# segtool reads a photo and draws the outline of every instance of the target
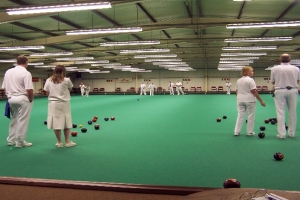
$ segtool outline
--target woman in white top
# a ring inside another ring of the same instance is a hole
[[[65,130],[64,131],[65,141],[65,147],[72,147],[76,145],[76,143],[73,143],[70,139],[70,128],[72,128],[71,110],[70,105],[70,92],[73,86],[73,85],[70,79],[65,77],[66,73],[65,67],[62,65],[57,65],[54,70],[53,75],[49,78],[47,80],[45,84],[44,89],[48,96],[48,110],[47,125],[48,129],[53,129],[57,139],[56,147],[63,147],[61,136],[61,129]]]
[[[247,110],[248,114],[247,125],[247,135],[250,136],[254,135],[254,121],[255,117],[256,99],[256,97],[264,108],[266,105],[259,95],[256,89],[256,85],[255,81],[251,78],[253,76],[254,72],[253,73],[253,68],[249,66],[245,66],[244,68],[243,66],[241,73],[242,73],[242,77],[238,80],[236,84],[237,106],[238,114],[235,127],[234,134],[235,136],[239,136],[241,131],[244,120],[244,116]]]

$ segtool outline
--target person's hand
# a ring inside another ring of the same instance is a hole
[[[266,105],[264,101],[262,101],[260,102],[263,107],[267,106]]]

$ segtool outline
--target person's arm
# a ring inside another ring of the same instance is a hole
[[[33,89],[28,89],[27,91],[26,89],[27,95],[27,96],[30,102],[34,101],[33,100],[34,94],[33,93]]]
[[[260,102],[263,107],[267,106],[266,105],[265,103],[261,98],[256,89],[252,89],[254,90],[251,90],[251,92]]]

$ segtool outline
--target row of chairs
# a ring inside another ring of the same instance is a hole
[[[93,88],[93,91],[91,92],[105,92],[105,89],[103,88]]]
[[[269,91],[268,86],[257,86],[257,90],[258,92],[262,92]]]

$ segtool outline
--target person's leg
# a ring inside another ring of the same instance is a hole
[[[72,142],[70,139],[70,129],[69,128],[65,128],[64,130],[65,142],[65,147],[72,147],[76,146],[76,143]]]
[[[286,100],[286,94],[287,90],[283,89],[281,90],[277,90],[275,91],[275,95],[274,100],[276,109],[277,117],[277,125],[278,137],[281,138],[285,138],[286,134],[285,123],[285,118]]]
[[[8,145],[15,145],[16,139],[16,135],[18,123],[18,115],[19,103],[18,105],[16,101],[15,103],[15,97],[11,97],[8,101],[9,101],[11,114],[11,119],[9,127],[9,134],[7,138]]]
[[[243,125],[244,117],[246,111],[246,107],[244,103],[242,102],[238,102],[237,104],[237,108],[238,114],[235,127],[234,131],[234,135],[240,135],[241,130]]]
[[[178,95],[180,95],[179,88],[179,87],[176,88],[177,94]]]
[[[288,97],[287,101],[289,121],[288,128],[288,133],[289,137],[295,137],[296,128],[297,120],[297,114],[296,112],[298,100],[298,91],[297,89],[293,89],[293,90],[288,91]]]
[[[54,129],[55,136],[56,136],[57,140],[56,147],[58,144],[62,144],[61,135],[61,130],[59,129]]]
[[[17,97],[20,106],[18,109],[18,119],[16,133],[16,146],[20,147],[25,146],[30,146],[33,144],[25,142],[26,136],[28,129],[30,119],[30,115],[33,103],[30,103],[27,96],[23,95]]]
[[[254,131],[255,114],[256,104],[256,102],[250,102],[245,106],[248,108],[246,108],[248,112],[247,125],[247,134],[252,135],[253,135]]]

